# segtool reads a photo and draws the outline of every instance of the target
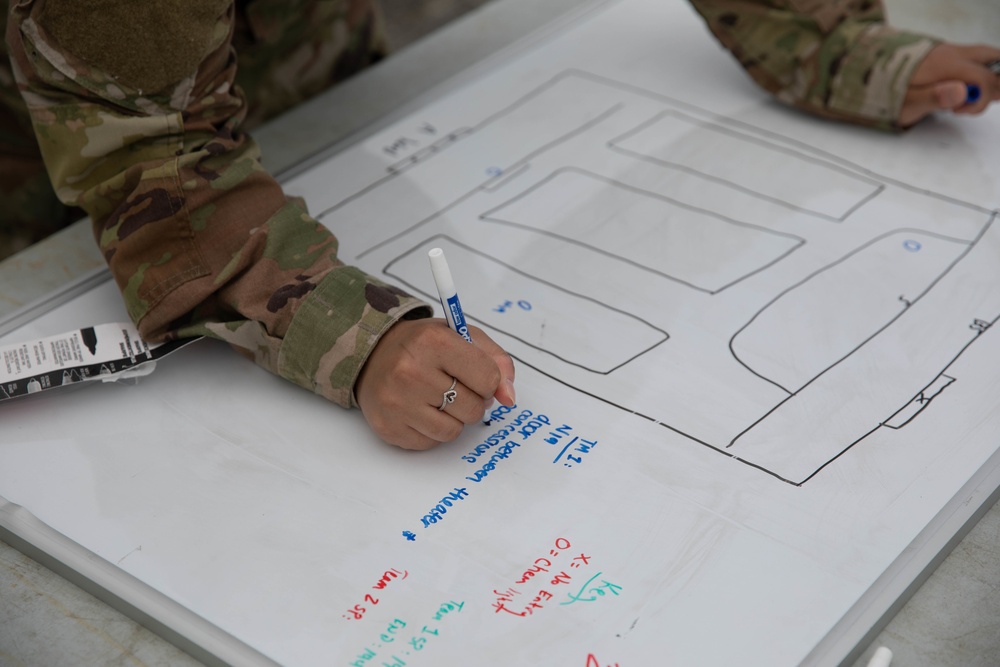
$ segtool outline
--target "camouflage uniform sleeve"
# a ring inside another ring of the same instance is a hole
[[[783,102],[822,116],[888,129],[899,129],[898,119],[912,73],[936,42],[930,38],[893,29],[886,24],[884,8],[879,0],[690,0],[719,41],[730,50],[756,82]]]
[[[94,232],[133,319],[144,337],[151,341],[205,334],[226,341],[267,369],[344,406],[354,405],[353,383],[380,335],[401,318],[430,316],[429,306],[337,260],[337,240],[294,200],[288,198],[261,165],[256,144],[240,130],[246,104],[238,87],[233,86],[236,63],[231,43],[234,19],[233,0],[158,0],[154,3],[106,3],[95,0],[19,0],[12,2],[7,37],[18,85],[28,106],[50,177],[61,200],[84,208],[93,220]],[[342,0],[346,11],[371,0]]]

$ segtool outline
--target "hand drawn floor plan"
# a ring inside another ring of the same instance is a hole
[[[478,125],[445,133],[423,128],[435,140],[388,166],[385,179],[354,197],[326,207],[318,216],[370,264],[383,267],[384,276],[435,302],[425,255],[431,247],[443,247],[461,281],[467,317],[489,331],[520,361],[581,392],[610,403],[795,485],[804,483],[878,428],[903,428],[956,379],[947,369],[1000,315],[1000,294],[988,293],[1000,276],[990,245],[997,243],[996,212],[908,187],[745,124],[721,118],[691,105],[579,70],[567,70]],[[438,196],[412,206],[414,185]],[[356,231],[353,221],[375,218],[381,223]]]

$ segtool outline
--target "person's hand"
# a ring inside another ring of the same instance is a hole
[[[507,353],[480,329],[470,326],[471,344],[448,327],[444,319],[400,320],[383,335],[363,367],[355,384],[355,396],[365,418],[375,433],[386,442],[408,449],[427,449],[458,437],[464,425],[481,421],[494,398],[510,408],[515,402],[513,362]],[[454,379],[454,400],[439,410]]]
[[[1000,75],[994,74],[985,66],[989,63],[1000,59],[1000,49],[984,45],[966,46],[942,43],[932,49],[914,72],[901,110],[900,125],[907,128],[935,111],[949,110],[959,114],[980,114],[992,103],[1000,99]],[[973,103],[968,101],[968,85],[978,86],[980,93],[979,99]]]

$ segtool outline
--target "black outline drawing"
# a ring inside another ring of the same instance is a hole
[[[524,277],[627,314],[664,334],[663,340],[603,373],[574,361],[561,360],[605,377],[634,365],[648,352],[669,348],[665,329],[633,314],[506,263],[449,235],[433,231],[422,237],[419,233],[477,195],[499,196],[534,175],[535,180],[499,205],[490,204],[474,223],[501,226],[575,247],[576,251],[620,263],[711,299],[738,283],[766,276],[808,244],[808,234],[800,236],[736,219],[729,215],[641,189],[569,163],[537,174],[533,163],[574,141],[588,138],[610,120],[629,111],[630,98],[660,109],[633,124],[631,129],[594,147],[650,166],[702,180],[735,196],[753,198],[763,206],[781,207],[791,215],[841,225],[890,193],[928,198],[963,211],[964,236],[947,237],[927,229],[911,230],[966,246],[952,262],[917,293],[899,295],[899,311],[888,314],[886,323],[862,339],[847,353],[797,388],[784,387],[747,366],[733,348],[733,340],[759,316],[786,295],[880,239],[913,226],[901,225],[844,252],[838,260],[817,266],[789,286],[776,291],[760,310],[727,338],[733,363],[785,393],[784,397],[726,442],[704,437],[638,408],[620,403],[590,386],[575,386],[559,377],[558,370],[530,355],[510,350],[520,362],[570,389],[656,424],[722,455],[744,463],[790,485],[801,486],[880,428],[898,429],[910,423],[960,377],[952,368],[967,349],[1000,320],[1000,313],[980,313],[970,326],[970,336],[941,368],[927,369],[920,386],[883,418],[857,425],[862,434],[825,453],[804,471],[785,472],[781,466],[755,460],[753,451],[743,451],[733,446],[814,384],[898,324],[970,255],[997,220],[1000,212],[884,177],[840,157],[776,133],[699,108],[683,101],[579,70],[566,70],[476,125],[456,130],[431,146],[387,167],[385,176],[321,212],[318,219],[328,220],[348,205],[372,194],[396,177],[491,129],[500,132],[502,121],[549,94],[556,95],[564,84],[591,86],[605,94],[590,97],[593,113],[585,120],[558,127],[522,155],[481,178],[466,176],[474,185],[435,212],[402,226],[401,230],[358,250],[359,259],[401,243],[382,272],[433,301],[436,297],[393,268],[397,261],[433,240],[443,238]],[[793,239],[795,245],[752,272],[713,290],[675,277],[667,270],[638,263],[580,239],[521,223],[503,216],[504,209],[569,171],[601,179],[604,183],[734,224]],[[652,129],[667,116],[687,122],[700,131],[721,133],[729,139],[747,142],[836,173],[860,184],[855,202],[836,214],[756,191],[744,185],[690,166],[626,148],[628,140]],[[469,317],[503,334],[467,308]],[[544,349],[549,358],[560,361],[557,351]],[[932,347],[945,360],[951,352]],[[517,337],[513,338],[537,351],[541,349]]]
[[[557,347],[537,345],[494,323],[487,321],[487,315],[476,318],[490,328],[503,333],[525,345],[549,355],[563,362],[600,375],[607,375],[645,354],[669,339],[669,334],[647,321],[635,315],[601,302],[589,296],[571,291],[527,273],[487,255],[446,235],[441,234],[430,237],[422,244],[391,260],[382,271],[416,293],[433,302],[438,297],[410,280],[407,275],[393,272],[392,267],[403,259],[429,246],[441,245],[441,240],[460,248],[465,252],[479,257],[480,261],[492,263],[501,266],[505,270],[568,295],[594,304],[607,312],[612,312],[634,321],[638,327],[644,327],[651,331],[656,332],[658,340],[644,349],[632,351],[626,350],[620,361],[606,369],[597,368],[582,361],[575,361],[560,354]],[[421,262],[426,255],[425,251],[419,253]],[[453,253],[448,256],[454,257]]]
[[[645,190],[575,167],[566,167],[552,172],[545,178],[502,204],[481,214],[480,220],[502,224],[559,239],[560,241],[585,247],[589,250],[612,258],[707,294],[716,294],[777,263],[806,242],[804,238],[734,219],[704,208],[697,207],[667,196]],[[657,201],[703,216],[714,218],[729,225],[752,230],[761,234],[787,238],[792,241],[786,250],[776,253],[773,258],[761,264],[757,268],[714,288],[696,284],[693,280],[685,280],[667,271],[629,259],[622,254],[615,254],[599,246],[586,243],[585,241],[500,217],[500,212],[548,185],[565,173],[575,173],[603,182],[606,187],[621,189],[646,199]]]
[[[859,209],[884,191],[885,185],[838,166],[774,145],[742,132],[716,124],[709,123],[676,110],[667,110],[657,115],[633,130],[611,141],[608,147],[624,154],[668,168],[693,174],[703,179],[710,180],[748,195],[769,201],[792,210],[834,222],[843,222]],[[789,158],[819,166],[870,186],[870,192],[860,197],[840,215],[832,215],[761,193],[740,184],[683,164],[625,148],[621,145],[629,139],[639,135],[668,116],[680,119],[698,127],[765,148],[770,151],[780,152]]]

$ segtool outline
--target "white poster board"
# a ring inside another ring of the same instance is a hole
[[[652,0],[611,2],[561,32],[299,175],[287,184],[340,238],[343,259],[435,301],[426,250],[445,248],[468,318],[488,331],[518,359],[518,406],[430,453],[403,452],[377,442],[360,418],[271,376],[210,340],[183,348],[136,386],[109,385],[8,401],[0,420],[0,496],[203,619],[281,664],[359,666],[501,664],[595,667],[655,664],[786,665],[843,658],[812,653],[986,467],[997,452],[1000,408],[995,369],[1000,356],[1000,269],[998,117],[931,121],[902,137],[828,123],[780,108],[752,86],[685,4]],[[117,296],[109,283],[4,338],[5,342],[123,318]]]

